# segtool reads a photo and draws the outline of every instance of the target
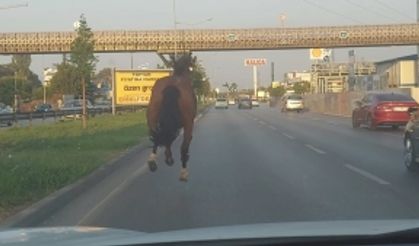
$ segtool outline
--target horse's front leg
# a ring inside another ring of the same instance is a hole
[[[184,128],[184,132],[183,141],[181,147],[181,156],[182,166],[180,176],[180,180],[186,182],[189,174],[187,170],[187,163],[189,159],[189,148],[192,138],[193,125],[193,121],[186,124],[185,124]]]

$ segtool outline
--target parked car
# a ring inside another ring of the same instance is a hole
[[[227,99],[223,98],[218,98],[216,99],[215,108],[218,109],[227,109],[228,107]]]
[[[233,99],[229,99],[228,101],[228,105],[235,105],[236,103],[237,102]]]
[[[369,93],[364,96],[362,100],[355,102],[355,108],[352,113],[352,124],[353,128],[358,128],[362,125],[366,125],[370,129],[376,129],[376,127],[385,125],[392,126],[395,130],[401,125],[406,125],[409,120],[409,114],[407,113],[409,108],[418,106],[417,102],[412,97],[408,95],[396,93]]]
[[[244,99],[240,99],[238,104],[238,108],[241,109],[252,109],[252,103],[250,99],[242,98]]]
[[[2,103],[0,103],[0,114],[12,114],[13,112],[13,108],[10,106],[6,105]],[[9,119],[5,120],[7,119],[1,120],[0,118],[0,125],[5,125],[10,126],[12,125],[12,121]]]
[[[49,112],[53,111],[53,109],[51,105],[49,104],[39,104],[35,107],[34,112],[40,112],[44,113],[45,112]]]
[[[281,110],[282,112],[294,110],[298,112],[299,112],[304,109],[304,103],[303,98],[301,95],[295,94],[287,94],[286,96],[285,94],[281,100]]]
[[[95,108],[96,109],[109,110],[109,112],[112,108],[112,102],[109,100],[98,100],[97,102],[96,100],[94,106]]]
[[[65,102],[63,106],[60,110],[63,111],[74,111],[63,116],[66,118],[81,118],[81,113],[83,106],[83,100],[81,99],[74,99],[76,100],[72,100]],[[88,99],[87,101],[86,99],[87,109],[90,110],[91,110],[95,108]]]

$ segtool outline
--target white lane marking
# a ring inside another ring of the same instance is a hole
[[[277,128],[271,125],[267,126],[271,129],[275,131],[276,129],[277,131]]]
[[[296,139],[295,138],[295,137],[290,135],[286,133],[282,133],[282,135],[292,140]]]
[[[378,177],[377,176],[366,171],[349,164],[345,164],[345,167],[352,171],[357,173],[364,177],[376,182],[381,185],[389,185],[390,183],[385,180]]]
[[[96,209],[100,208],[103,205],[111,198],[130,183],[136,178],[140,175],[144,174],[148,169],[148,165],[143,165],[134,172],[130,177],[126,179],[119,185],[114,189],[103,199],[94,207],[88,212],[84,215],[77,225],[80,225],[94,213]]]
[[[309,144],[305,144],[306,147],[310,149],[319,154],[326,154],[326,152],[315,147]]]
[[[262,125],[266,125],[266,122],[259,120],[259,123]]]

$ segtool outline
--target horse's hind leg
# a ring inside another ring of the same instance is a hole
[[[165,154],[165,161],[168,166],[172,166],[174,163],[174,161],[171,150],[171,144],[167,144],[169,145],[166,145]]]
[[[193,125],[189,126],[185,126],[184,129],[184,135],[183,142],[181,148],[181,157],[182,165],[180,177],[180,180],[186,182],[189,174],[187,170],[187,163],[189,159],[189,148],[192,138],[192,133]]]
[[[156,162],[157,156],[157,150],[158,146],[155,144],[154,143],[152,153],[150,153],[150,155],[148,159],[147,163],[151,172],[155,172],[157,169],[157,160]]]

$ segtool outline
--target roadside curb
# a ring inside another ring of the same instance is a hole
[[[61,205],[71,201],[86,189],[98,183],[108,176],[125,163],[123,160],[129,158],[130,154],[145,150],[150,147],[150,143],[147,137],[142,138],[140,143],[124,151],[114,158],[98,168],[91,173],[75,182],[56,191],[44,198],[25,209],[6,219],[0,224],[0,228],[15,227],[31,227],[37,225],[47,218],[50,214],[59,209]]]
[[[61,207],[61,205],[69,202],[81,194],[86,189],[98,183],[104,179],[126,163],[124,160],[128,160],[132,154],[143,151],[151,147],[151,144],[147,137],[142,137],[140,143],[122,152],[117,156],[96,169],[91,173],[75,182],[64,187],[58,190],[14,215],[6,219],[2,222],[0,222],[0,228],[21,227],[32,227],[38,225]],[[209,105],[199,111],[195,119],[195,123],[202,118],[210,109],[211,105]]]

